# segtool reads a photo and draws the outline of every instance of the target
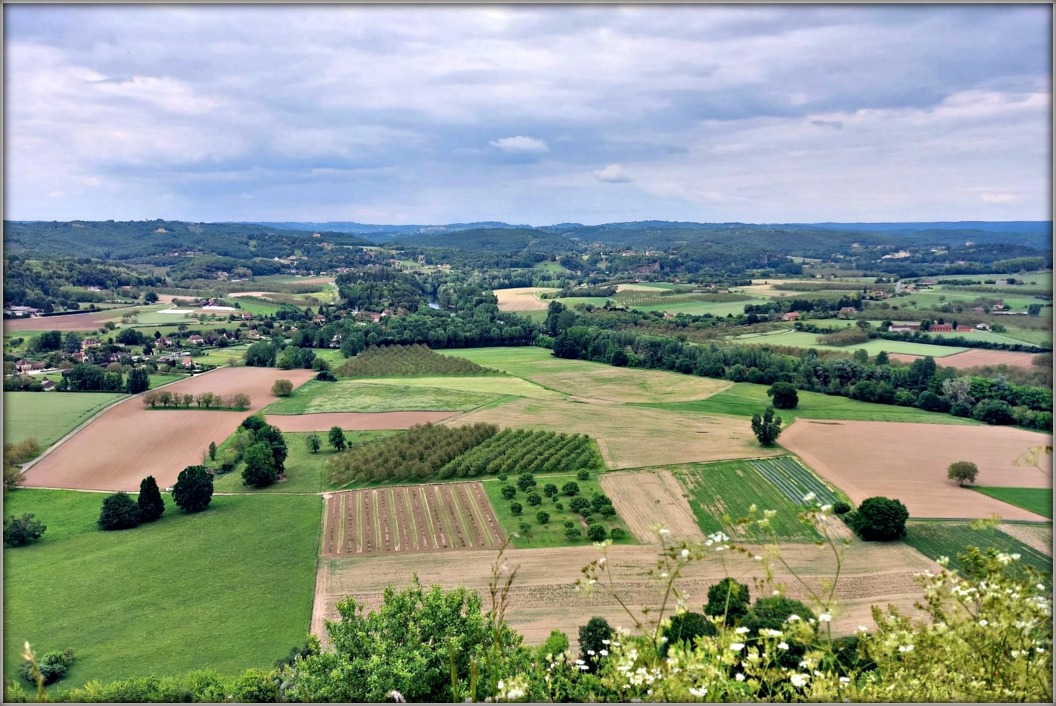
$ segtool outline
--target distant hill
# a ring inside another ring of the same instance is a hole
[[[531,253],[548,254],[576,250],[576,244],[564,236],[541,229],[507,227],[505,228],[486,228],[459,230],[448,230],[427,234],[399,237],[392,244],[409,248],[447,248],[463,250],[484,251],[510,254],[517,253]]]
[[[283,229],[319,232],[328,231],[369,235],[377,242],[387,242],[409,234],[413,235],[477,229],[533,229],[527,225],[512,225],[501,222],[487,222],[459,223],[437,225],[385,225],[363,224],[352,222],[259,222],[254,225]]]

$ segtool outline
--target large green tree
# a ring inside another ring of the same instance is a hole
[[[790,383],[778,381],[772,384],[767,393],[772,399],[774,407],[778,409],[794,409],[798,404],[798,394],[795,386]]]
[[[343,451],[346,447],[346,440],[342,429],[338,426],[333,426],[330,430],[328,436],[328,441],[331,446],[338,451]]]
[[[906,535],[906,522],[909,516],[908,509],[899,500],[879,496],[868,498],[861,503],[857,510],[847,515],[847,523],[861,539],[868,541],[886,541],[898,539]]]
[[[598,616],[594,616],[584,625],[580,627],[578,632],[580,649],[580,657],[588,668],[586,671],[595,672],[602,658],[601,651],[607,648],[606,641],[610,641],[614,633],[613,629],[605,618]]]
[[[257,442],[249,447],[245,452],[244,457],[245,465],[242,471],[242,477],[245,485],[262,488],[272,484],[277,480],[279,474],[271,450],[265,442]]]
[[[151,522],[160,518],[165,509],[163,500],[157,482],[153,476],[148,476],[141,481],[137,503],[139,508],[141,522]]]
[[[978,467],[974,463],[965,461],[953,462],[948,467],[948,478],[958,481],[962,488],[966,482],[971,483],[975,482],[978,472]]]
[[[124,491],[105,497],[98,521],[99,526],[104,530],[121,530],[137,527],[141,520],[138,504]]]
[[[213,478],[204,465],[195,465],[186,467],[179,475],[177,481],[172,490],[173,499],[177,506],[189,513],[199,512],[207,508],[211,501],[213,493]]]
[[[781,432],[782,421],[781,417],[776,414],[773,405],[767,408],[762,416],[758,414],[753,415],[751,422],[751,426],[754,433],[760,444],[764,446],[772,446],[775,442]]]
[[[749,610],[750,602],[750,592],[748,586],[730,577],[726,577],[709,587],[707,594],[708,601],[704,608],[705,614],[716,617],[725,616],[725,625],[730,626],[738,625]]]

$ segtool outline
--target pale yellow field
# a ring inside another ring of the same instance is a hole
[[[638,540],[644,543],[659,543],[659,536],[653,529],[657,525],[667,528],[673,538],[694,541],[704,540],[704,536],[697,523],[681,485],[667,469],[644,471],[607,473],[598,478],[605,493],[611,498],[618,513]]]
[[[559,291],[555,288],[533,287],[522,287],[520,288],[499,289],[492,291],[498,299],[498,306],[501,311],[517,312],[532,311],[546,311],[550,301],[537,298],[538,293]]]

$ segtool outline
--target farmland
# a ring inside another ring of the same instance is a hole
[[[1016,367],[1029,368],[1033,366],[1034,354],[1021,352],[977,349],[968,350],[943,358],[936,362],[940,365],[957,369],[963,369],[988,365],[1006,365]],[[903,354],[893,354],[890,359],[906,362],[911,362],[920,356],[915,356]]]
[[[444,375],[463,375],[486,374],[492,372],[464,358],[440,355],[423,345],[407,346],[370,347],[345,362],[337,368],[336,373],[343,377],[362,377]]]
[[[326,431],[335,426],[348,430],[374,430],[405,429],[416,425],[437,422],[452,416],[456,412],[438,411],[417,412],[341,413],[320,413],[296,415],[266,415],[266,421],[284,432],[299,432]]]
[[[1030,488],[971,486],[975,491],[1010,504],[1027,510],[1040,516],[1052,519],[1053,511],[1053,488]]]
[[[873,339],[863,343],[846,346],[825,345],[817,342],[818,334],[786,330],[780,330],[776,332],[737,335],[727,340],[743,345],[784,346],[824,350],[845,351],[848,355],[859,349],[864,349],[871,357],[881,352],[907,354],[934,357],[940,365],[944,363],[938,359],[966,351],[966,348],[881,339]]]
[[[676,540],[702,541],[704,536],[686,499],[688,495],[669,470],[646,470],[638,471],[606,473],[599,477],[600,486],[612,499],[617,512],[640,542],[659,544],[660,537],[654,528],[658,525],[667,529]],[[653,502],[643,502],[643,498],[648,498]]]
[[[364,556],[393,552],[401,553],[496,548],[504,542],[505,536],[479,483],[455,483],[453,484],[405,486],[340,492],[327,495],[323,535],[322,556]]]
[[[27,489],[4,494],[5,514],[32,512],[49,527],[39,544],[5,553],[4,672],[14,674],[23,641],[29,639],[37,651],[72,648],[78,658],[62,686],[81,685],[92,679],[109,680],[127,677],[132,664],[138,674],[169,674],[209,667],[223,673],[237,673],[251,666],[267,668],[296,645],[303,644],[309,624],[322,503],[317,496],[215,496],[207,511],[190,516],[180,512],[166,495],[166,511],[160,521],[122,532],[99,532],[97,525],[101,494]]]
[[[54,443],[108,405],[126,396],[116,393],[4,392],[4,441],[16,443],[34,437],[44,449]]]
[[[193,409],[158,412],[145,409],[140,399],[131,398],[110,408],[89,425],[42,457],[26,471],[26,486],[106,490],[135,490],[144,476],[154,474],[162,488],[171,485],[184,467],[201,462],[203,452],[211,441],[221,443],[248,415],[262,409],[271,395],[270,389],[275,379],[282,377],[299,384],[312,376],[312,370],[281,371],[276,369],[239,367],[221,369],[172,384],[164,389],[174,393],[212,392],[226,396],[239,392],[248,393],[253,404],[245,412],[198,411]],[[150,444],[114,443],[118,440],[129,439],[133,433],[136,438],[152,440]],[[30,393],[50,395],[56,393]]]
[[[950,518],[985,518],[993,514],[1012,520],[1044,520],[1036,514],[958,486],[945,475],[949,464],[962,460],[970,460],[979,466],[979,483],[1013,487],[1052,488],[1049,460],[1035,452],[1052,444],[1051,436],[1007,427],[977,426],[973,427],[871,422],[815,422],[800,419],[780,436],[779,443],[800,457],[823,478],[846,493],[856,503],[876,495],[901,499],[913,517]]]
[[[272,404],[265,412],[270,415],[345,412],[440,411],[461,411],[473,409],[498,400],[509,393],[501,393],[501,383],[489,383],[490,378],[472,378],[461,388],[476,386],[477,390],[461,389],[446,382],[448,377],[433,385],[422,384],[422,380],[393,382],[389,380],[341,380],[330,382],[311,381],[288,397]],[[490,391],[478,391],[490,387]]]
[[[950,559],[949,567],[953,569],[963,569],[961,562],[957,559],[958,555],[964,553],[969,546],[980,548],[992,548],[1005,553],[1016,553],[1021,555],[1025,564],[1051,576],[1052,566],[1052,558],[997,528],[965,522],[911,521],[907,525],[907,535],[904,541],[928,558],[935,559],[944,556]]]
[[[545,311],[550,303],[546,300],[539,299],[538,294],[558,291],[554,288],[534,287],[523,287],[521,288],[514,288],[494,290],[494,293],[498,299],[499,308],[504,311],[516,312]]]

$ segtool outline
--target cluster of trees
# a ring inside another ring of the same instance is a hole
[[[337,368],[336,372],[343,377],[371,377],[425,375],[473,375],[494,372],[464,358],[441,355],[422,344],[404,345],[369,346]]]
[[[72,366],[69,370],[65,371],[57,387],[59,391],[77,392],[88,391],[115,392],[123,392],[127,390],[124,377],[120,371],[109,371],[92,364],[80,363]]]
[[[241,474],[245,485],[260,488],[266,487],[277,481],[285,473],[285,461],[289,452],[284,437],[277,427],[266,423],[262,415],[254,415],[245,419],[240,426],[238,441],[232,441],[231,448],[244,448],[241,454],[245,464]]]
[[[236,393],[226,396],[207,391],[195,394],[189,393],[181,393],[163,389],[146,393],[142,398],[145,407],[154,408],[190,408],[193,403],[198,409],[233,410],[243,410],[251,407],[251,399],[246,393]]]
[[[138,272],[128,267],[92,261],[82,258],[55,257],[49,258],[31,259],[18,254],[10,254],[4,257],[4,306],[28,306],[41,309],[47,313],[58,311],[80,309],[79,301],[102,300],[102,292],[86,291],[85,287],[98,287],[104,290],[112,290],[124,286],[137,287],[150,286],[163,283],[165,279],[146,271]]]
[[[1034,429],[1047,430],[1052,428],[1052,389],[1012,384],[1002,378],[958,377],[958,370],[938,367],[932,357],[918,359],[908,366],[892,365],[883,353],[872,363],[841,358],[824,359],[811,350],[799,357],[752,346],[696,345],[685,341],[572,325],[550,342],[556,357],[590,360],[650,369],[659,369],[744,382],[772,384],[778,381],[792,383],[797,389],[843,396],[870,402],[918,407],[926,410],[976,418],[991,424],[1017,424]]]
[[[864,541],[889,541],[899,539],[906,536],[906,523],[909,517],[908,509],[899,500],[878,496],[865,499],[855,510],[840,514],[844,521]]]
[[[326,462],[333,483],[346,483],[352,480],[365,481],[424,479],[435,476],[447,463],[498,433],[498,425],[479,423],[460,427],[448,427],[429,424],[413,426],[404,433],[351,447],[347,452],[334,456]]]
[[[595,445],[588,435],[517,429],[506,429],[450,461],[437,472],[440,478],[459,477],[472,477],[520,471],[529,472],[551,472],[604,467],[603,463]]]
[[[153,476],[148,476],[141,481],[138,497],[135,501],[126,492],[119,492],[108,496],[104,499],[100,515],[97,522],[101,529],[108,531],[131,529],[141,524],[155,521],[161,517],[165,508],[159,487]]]

